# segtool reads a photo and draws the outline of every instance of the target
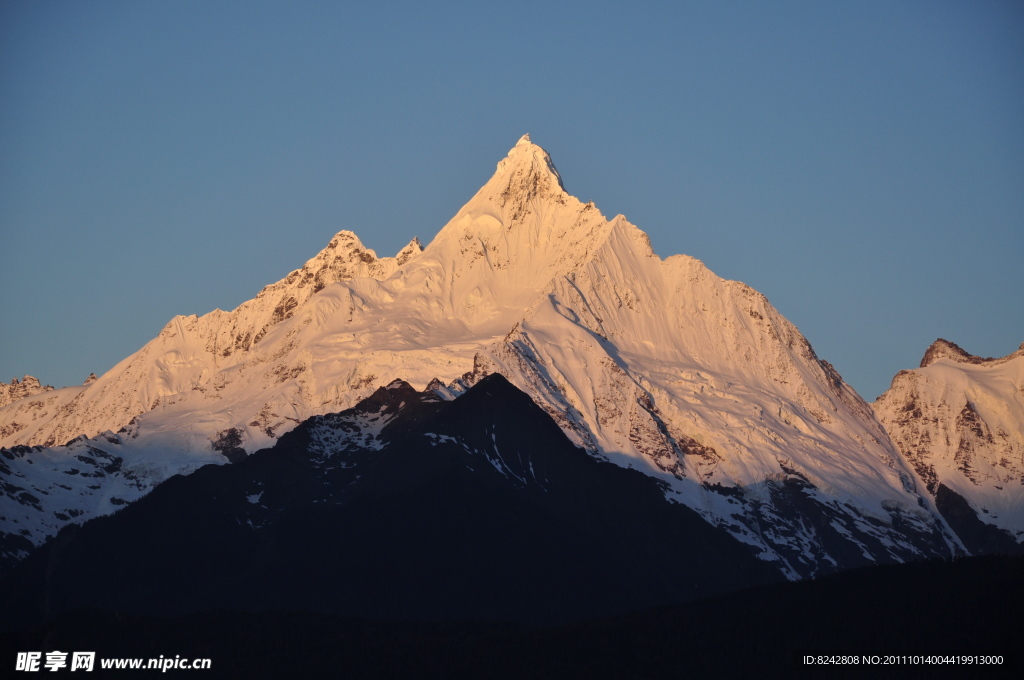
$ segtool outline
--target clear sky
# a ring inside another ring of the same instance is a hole
[[[494,166],[524,132],[550,152],[570,192],[611,216],[620,212],[648,233],[660,256],[687,252],[724,277],[742,280],[765,294],[868,401],[875,399],[899,369],[915,367],[929,344],[940,335],[980,355],[1006,355],[1024,339],[1024,4],[994,0],[807,2],[612,2],[418,3],[6,0],[0,14],[0,380],[29,373],[54,386],[81,383],[90,372],[102,373],[153,337],[172,316],[233,308],[311,257],[340,229],[352,229],[380,255],[393,255],[416,234],[426,243],[493,172]]]

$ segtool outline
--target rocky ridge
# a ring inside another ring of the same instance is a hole
[[[18,378],[13,378],[10,384],[0,383],[0,408],[19,400],[45,392],[54,390],[54,386],[42,385],[38,379],[29,375],[25,375],[20,382]]]

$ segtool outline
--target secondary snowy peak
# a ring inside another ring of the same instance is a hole
[[[980,365],[1003,363],[1024,354],[1024,342],[1016,352],[1001,358],[995,358],[989,357],[985,358],[970,354],[955,343],[939,338],[927,349],[920,363],[920,368],[926,368],[940,359],[945,358],[957,363],[964,363]]]
[[[383,280],[418,258],[423,249],[416,237],[395,256],[380,258],[349,230],[338,232],[321,252],[279,281],[263,288],[256,296],[229,312],[217,309],[203,316],[179,316],[172,319],[152,341],[97,379],[89,380],[81,387],[60,389],[47,399],[12,404],[0,411],[0,446],[27,445],[56,446],[82,434],[93,436],[106,430],[117,431],[138,415],[190,399],[196,412],[210,410],[210,399],[219,399],[220,393],[231,377],[243,372],[256,347],[273,328],[292,316],[323,289],[334,283],[356,279]],[[210,424],[208,415],[176,426],[187,432],[200,423]],[[288,370],[295,374],[295,366],[273,368],[279,371],[264,381],[277,382]],[[296,422],[292,408],[286,407],[276,423]],[[249,387],[258,393],[265,385]],[[212,386],[214,394],[203,394]]]
[[[403,249],[401,249],[395,258],[396,264],[400,267],[404,265],[417,255],[422,252],[423,247],[417,236],[412,239]]]
[[[323,250],[310,260],[300,269],[292,272],[282,280],[263,289],[256,298],[284,291],[296,299],[307,298],[331,283],[361,277],[366,277],[381,280],[391,276],[399,267],[417,255],[423,249],[415,238],[394,257],[378,258],[374,251],[365,247],[357,236],[352,231],[344,230],[337,233]]]
[[[1006,357],[985,359],[971,355],[953,343],[939,339],[928,349],[918,369],[898,372],[889,388],[873,405],[880,421],[936,500],[938,506],[972,551],[1004,550],[1011,536],[1014,544],[1024,538],[1024,346]]]

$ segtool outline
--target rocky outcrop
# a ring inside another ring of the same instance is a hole
[[[0,408],[19,400],[45,392],[54,390],[54,386],[42,385],[38,379],[26,374],[20,382],[17,378],[13,378],[10,384],[0,383]]]

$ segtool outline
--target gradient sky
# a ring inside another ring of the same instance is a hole
[[[0,380],[29,373],[54,386],[81,383],[90,372],[102,373],[150,340],[172,316],[233,308],[317,253],[341,229],[352,229],[380,255],[393,255],[416,234],[426,243],[492,174],[495,165],[524,132],[550,152],[569,191],[611,217],[620,212],[649,234],[659,256],[687,252],[726,278],[742,280],[765,294],[869,402],[882,392],[899,369],[915,367],[929,344],[940,335],[979,355],[1002,356],[1024,342],[1024,5],[996,0],[847,2],[482,3],[196,2],[67,2],[7,0],[0,13]]]

